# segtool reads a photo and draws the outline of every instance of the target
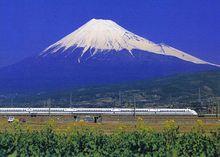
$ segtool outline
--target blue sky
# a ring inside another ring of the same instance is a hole
[[[91,19],[95,18],[110,19],[132,32],[148,39],[154,42],[158,43],[162,42],[208,61],[220,64],[220,8],[220,1],[216,0],[209,1],[207,0],[185,0],[183,1],[175,0],[90,0],[32,0],[0,0],[0,66],[8,65],[17,62],[26,57],[35,55],[39,53],[45,48],[59,39],[70,33]]]

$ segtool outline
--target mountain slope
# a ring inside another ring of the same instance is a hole
[[[91,106],[95,107],[118,106],[133,106],[134,96],[135,96],[136,105],[140,107],[143,106],[147,107],[166,106],[174,105],[176,107],[196,107],[198,104],[198,93],[200,87],[201,93],[201,98],[203,102],[199,107],[204,107],[214,105],[220,97],[220,71],[203,72],[195,74],[189,74],[166,77],[154,80],[147,80],[127,82],[118,84],[105,85],[99,86],[88,86],[83,88],[69,89],[64,90],[54,91],[43,93],[35,93],[19,94],[14,97],[14,105],[20,106],[23,105],[30,104],[33,106],[42,106],[51,97],[53,107],[54,106],[61,106],[70,107],[70,93],[72,96],[72,106]],[[10,105],[11,101],[11,94],[3,98],[1,104]]]
[[[202,60],[179,50],[163,44],[156,44],[132,33],[123,28],[111,20],[97,20],[93,19],[72,33],[45,49],[40,55],[24,59],[24,60],[16,64],[0,69],[0,93],[33,92],[39,92],[53,90],[73,88],[85,86],[106,84],[113,83],[122,83],[128,81],[133,81],[137,80],[158,78],[171,75],[178,74],[211,70],[218,70],[220,66]]]
[[[50,56],[42,58],[29,58],[19,63],[0,70],[1,77],[0,80],[0,93],[17,92],[31,92],[52,90],[69,88],[92,85],[98,85],[110,83],[117,83],[135,80],[148,79],[157,78],[176,74],[203,71],[218,68],[208,65],[202,65],[190,63],[191,62],[182,61],[174,57],[165,57],[161,55],[151,54],[145,54],[141,51],[136,50],[135,57],[128,55],[127,52],[121,52],[118,54],[114,52],[103,55],[99,54],[88,60],[84,60],[79,64],[77,60],[73,61],[72,57]]]

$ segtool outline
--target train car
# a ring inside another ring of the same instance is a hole
[[[0,108],[0,115],[49,115],[75,115],[79,114],[90,115],[90,114],[95,115],[169,115],[182,116],[186,115],[197,116],[198,114],[193,110],[186,108],[188,109],[178,109],[158,108]]]

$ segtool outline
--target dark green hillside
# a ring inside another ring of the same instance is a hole
[[[153,106],[186,107],[192,107],[201,106],[205,107],[213,105],[218,102],[220,95],[220,71],[217,72],[205,72],[194,74],[186,74],[174,76],[169,77],[155,80],[145,80],[133,82],[129,82],[121,84],[107,85],[92,87],[82,88],[70,90],[61,91],[50,93],[39,93],[35,95],[20,95],[16,96],[13,100],[13,104],[17,106],[25,105],[29,104],[29,106],[45,106],[51,103],[47,101],[50,97],[52,106],[64,106],[68,107],[71,106],[75,107],[84,106],[90,107],[123,106],[133,106],[135,100],[136,105],[140,107],[145,106]],[[2,104],[10,104],[12,99],[5,98],[2,100]],[[201,92],[201,104],[199,101],[199,88]],[[72,97],[71,102],[70,97]]]

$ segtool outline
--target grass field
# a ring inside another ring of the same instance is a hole
[[[180,132],[188,132],[199,125],[206,132],[214,131],[220,128],[220,118],[216,117],[198,117],[176,116],[135,116],[137,117],[129,116],[102,116],[102,122],[97,123],[91,122],[85,122],[85,117],[81,116],[79,121],[76,122],[72,116],[39,116],[35,117],[25,116],[17,116],[15,118],[17,122],[22,118],[27,120],[24,123],[20,122],[22,128],[32,130],[40,130],[48,125],[52,125],[56,131],[61,132],[71,131],[75,129],[79,129],[78,130],[87,128],[109,134],[119,130],[134,131],[135,129],[144,128],[156,131],[162,131],[166,125],[166,123],[172,121],[175,125],[179,126]],[[0,116],[0,131],[9,130],[12,128],[13,123],[7,123],[7,116]]]

